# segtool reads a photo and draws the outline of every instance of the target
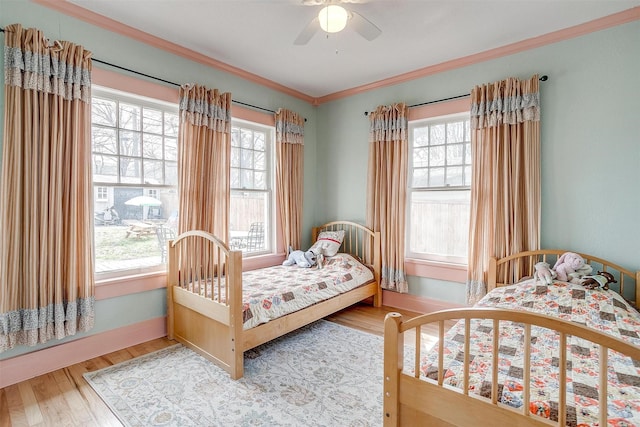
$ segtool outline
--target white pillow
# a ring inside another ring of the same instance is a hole
[[[319,233],[317,240],[314,244],[309,250],[310,250],[317,254],[321,253],[325,256],[332,256],[336,255],[341,245],[344,238],[345,232],[343,229],[338,231],[324,231]]]

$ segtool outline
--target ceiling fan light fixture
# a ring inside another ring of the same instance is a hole
[[[322,30],[328,33],[335,33],[343,30],[346,26],[348,18],[348,12],[342,6],[336,5],[328,5],[321,9],[318,15],[319,23]]]

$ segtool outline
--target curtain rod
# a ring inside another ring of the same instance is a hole
[[[180,84],[154,76],[124,67],[104,61],[92,57],[92,61],[116,68],[125,71],[129,72],[149,78],[172,85],[178,87],[182,86]],[[266,108],[235,100],[232,99],[232,103],[275,114],[275,111]],[[0,26],[0,32],[4,33],[5,29]],[[304,121],[307,121],[306,117]]]
[[[407,107],[410,108],[431,104],[446,101],[462,98],[470,96],[470,93],[467,94],[459,95],[441,99],[437,100],[429,101],[417,104],[414,104]],[[545,81],[549,80],[547,75],[542,75],[544,76],[539,77],[539,81]],[[365,111],[363,115],[368,116],[369,112]]]

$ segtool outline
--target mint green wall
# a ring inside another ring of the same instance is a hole
[[[82,45],[93,52],[94,58],[177,83],[197,83],[232,93],[233,99],[275,111],[283,106],[308,118],[305,127],[305,194],[303,218],[303,230],[309,230],[315,224],[314,205],[316,186],[316,108],[308,103],[229,74],[185,59],[122,36],[110,32],[27,1],[0,1],[0,24],[2,28],[17,22],[24,27],[34,27],[43,31],[45,36],[51,39],[69,40]],[[96,302],[95,328],[89,334],[101,332],[165,315],[165,290],[157,290]],[[37,350],[51,345],[60,344],[60,341],[52,341],[47,345],[32,347],[21,347],[0,354],[2,359]],[[0,114],[4,118],[4,96],[1,97]],[[82,334],[62,340],[68,341],[88,334]],[[305,245],[310,245],[310,237],[305,236]],[[94,68],[104,66],[94,62]],[[0,70],[0,75],[4,82],[4,72]],[[1,84],[0,93],[5,93]],[[1,37],[4,45],[4,33]]]
[[[363,114],[379,105],[401,102],[411,105],[468,93],[474,85],[500,80],[510,76],[527,78],[535,73],[548,75],[550,80],[541,83],[542,116],[541,123],[542,169],[542,246],[577,250],[617,261],[627,268],[640,269],[640,126],[640,21],[630,23],[547,46],[368,92],[321,105],[318,110],[318,141],[319,200],[324,202],[317,205],[318,219],[349,218],[358,221],[365,220],[368,141],[368,119]],[[464,303],[464,285],[409,277],[410,293]]]

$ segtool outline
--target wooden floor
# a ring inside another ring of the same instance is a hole
[[[101,369],[172,345],[176,342],[162,338],[131,347],[64,368],[5,388],[0,389],[0,427],[13,426],[123,426],[83,378],[84,373]],[[395,311],[412,318],[418,314],[385,307],[377,308],[363,304],[354,306],[328,317],[327,320],[382,336],[384,318],[388,312]],[[436,331],[422,330],[422,336],[437,335]]]

